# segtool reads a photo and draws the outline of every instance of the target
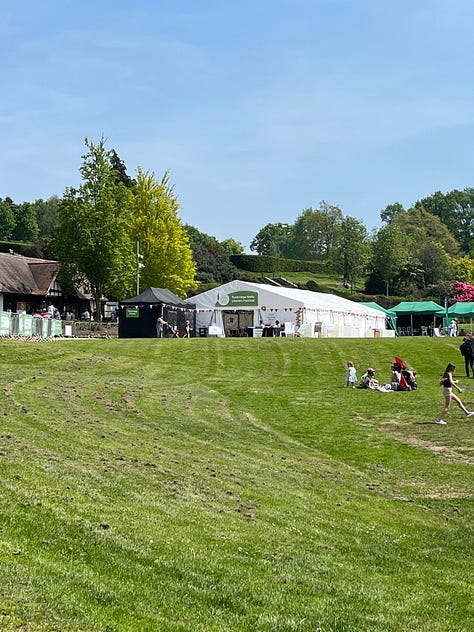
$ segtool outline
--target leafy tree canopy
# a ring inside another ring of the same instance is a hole
[[[373,241],[372,274],[372,281],[378,279],[384,284],[387,297],[389,294],[389,288],[391,284],[405,267],[410,258],[410,245],[405,235],[399,226],[387,225],[376,232]],[[378,293],[381,289],[372,287],[370,291],[376,290],[374,293]],[[368,285],[370,288],[370,279]]]
[[[51,196],[48,200],[38,199],[33,202],[32,206],[35,213],[39,231],[39,237],[46,237],[51,235],[55,230],[57,223],[57,212],[59,200],[58,196]]]
[[[0,200],[0,239],[5,240],[10,240],[12,236],[13,231],[15,227],[15,217],[13,209],[13,202],[9,197],[4,200]]]
[[[14,240],[28,242],[33,241],[38,237],[39,231],[36,215],[32,204],[28,202],[24,202],[20,204],[13,204],[12,209],[15,222],[15,226],[12,233],[12,237]]]
[[[343,220],[343,214],[340,208],[322,201],[319,208],[315,210],[311,208],[304,210],[298,217],[291,232],[290,256],[294,258],[312,260],[331,259],[334,250],[337,246],[340,236],[341,225]]]
[[[58,222],[53,241],[54,251],[74,279],[89,284],[98,306],[104,295],[121,298],[130,294],[133,287],[135,265],[134,254],[134,245],[131,240],[132,202],[132,194],[121,182],[117,182],[117,177],[112,165],[110,151],[106,150],[104,137],[97,145],[85,139],[87,151],[83,156],[83,162],[80,169],[82,182],[78,189],[68,187],[58,206]]]
[[[269,223],[259,231],[250,244],[250,250],[260,255],[267,255],[279,257],[284,256],[288,251],[288,247],[290,232],[291,230],[288,224],[278,223]]]
[[[431,215],[424,207],[416,207],[400,213],[392,220],[391,225],[396,226],[409,237],[413,237],[413,243],[415,248],[426,243],[436,243],[441,244],[446,252],[451,255],[457,255],[460,251],[460,247],[453,235],[445,224],[438,217]]]
[[[190,225],[186,225],[185,228],[189,236],[197,271],[196,277],[199,282],[204,283],[224,283],[235,279],[238,275],[238,270],[229,259],[229,255],[235,253],[229,253],[226,248],[226,243],[231,246],[236,244],[241,247],[239,243],[233,240],[226,240],[221,243],[214,237],[200,231],[196,228]]]
[[[396,202],[385,207],[385,209],[380,212],[380,215],[382,222],[389,224],[401,213],[405,212],[404,207],[400,203]]]
[[[349,284],[352,291],[355,287],[359,279],[365,276],[370,260],[371,254],[371,247],[367,230],[362,222],[352,217],[345,217],[341,224],[340,238],[335,255],[335,260],[334,265],[336,270],[342,273],[345,283]]]
[[[179,204],[169,181],[169,174],[165,173],[161,181],[157,181],[155,175],[138,168],[137,173],[136,184],[133,190],[134,225],[133,236],[140,245],[140,250],[143,255],[143,269],[141,273],[142,286],[162,287],[167,288],[180,296],[185,296],[187,291],[196,287],[195,279],[195,266],[187,232],[182,225],[178,215]]]
[[[127,188],[133,188],[137,182],[128,175],[126,167],[124,163],[120,158],[114,148],[110,153],[110,159],[112,168],[116,175],[116,183],[120,182]]]
[[[474,259],[467,255],[461,257],[448,257],[450,266],[452,273],[452,278],[456,281],[465,282],[469,284],[474,284]]]
[[[232,238],[228,238],[220,242],[220,246],[224,254],[231,255],[242,254],[244,253],[244,249],[243,245],[239,242]]]
[[[467,188],[462,191],[458,190],[454,190],[446,194],[444,194],[438,191],[431,195],[416,202],[414,208],[422,208],[427,211],[432,215],[436,216],[446,225],[465,252],[470,252],[472,247],[474,223],[474,188]]]

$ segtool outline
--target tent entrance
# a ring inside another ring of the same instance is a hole
[[[222,313],[225,336],[228,337],[244,336],[247,332],[247,328],[253,326],[253,310],[241,310],[237,311],[224,311]]]

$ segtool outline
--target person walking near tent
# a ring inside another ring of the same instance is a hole
[[[162,338],[163,336],[163,330],[164,326],[170,327],[169,326],[169,324],[164,320],[162,316],[159,316],[156,322],[156,326],[157,338]]]
[[[347,361],[346,383],[345,387],[350,387],[355,388],[355,384],[357,383],[357,378],[356,369],[351,361]]]
[[[458,380],[453,380],[453,373],[456,368],[454,364],[449,363],[446,368],[439,382],[443,389],[443,394],[445,398],[445,404],[443,409],[434,423],[441,425],[446,425],[447,423],[444,418],[449,410],[452,402],[454,401],[457,405],[465,414],[468,418],[474,416],[474,412],[467,410],[458,396],[452,393],[452,389],[455,388],[462,394],[463,390],[458,384]]]
[[[449,331],[449,335],[452,337],[456,337],[457,336],[458,328],[457,322],[455,318],[453,318],[449,326],[448,327]]]
[[[465,367],[466,377],[470,378],[470,373],[472,373],[472,377],[474,377],[474,340],[471,334],[467,334],[464,338],[462,343],[459,348],[460,352],[464,359]]]
[[[190,321],[186,319],[185,324],[184,333],[182,337],[185,338],[190,338]]]

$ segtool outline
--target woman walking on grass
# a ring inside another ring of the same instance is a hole
[[[444,418],[449,410],[451,403],[453,400],[466,415],[468,417],[474,416],[474,413],[467,410],[458,396],[452,393],[452,389],[455,388],[462,394],[463,390],[458,384],[458,380],[453,380],[453,373],[455,369],[455,365],[450,362],[447,366],[445,371],[439,382],[443,387],[443,394],[445,398],[445,404],[442,411],[434,423],[446,426],[447,423]]]

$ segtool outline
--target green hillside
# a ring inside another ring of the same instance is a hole
[[[457,339],[416,338],[396,339],[257,339],[71,340],[43,343],[0,341],[2,409],[0,440],[0,631],[112,631],[407,632],[463,632],[473,628],[472,545],[474,538],[473,468],[474,422],[453,409],[444,428],[431,423],[443,405],[438,379],[448,361],[461,362]],[[395,354],[418,371],[419,390],[407,393],[385,393],[343,388],[346,360],[353,360],[360,376],[368,366],[375,366],[380,380],[387,381]],[[474,382],[458,371],[466,405],[474,409]]]

